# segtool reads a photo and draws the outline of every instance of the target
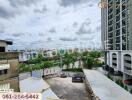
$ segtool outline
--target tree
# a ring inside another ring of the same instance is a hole
[[[66,52],[64,55],[63,60],[63,65],[64,63],[67,67],[68,70],[70,64],[72,61],[72,56]]]
[[[92,69],[92,68],[94,64],[94,58],[89,56],[87,56],[86,61],[86,66],[88,69]]]
[[[78,56],[77,52],[72,52],[74,53],[69,54],[70,60],[71,58],[72,68],[73,68],[75,64],[75,63],[77,60]]]
[[[49,68],[53,66],[53,62],[51,61],[46,61],[42,63],[41,67],[43,70],[43,78],[44,76],[44,70],[47,68]]]
[[[43,58],[42,54],[38,54],[38,56],[34,58],[29,59],[28,62],[30,64],[35,64],[39,63],[45,59]]]
[[[38,57],[37,58],[39,62],[43,61],[43,57],[42,54],[38,54]]]

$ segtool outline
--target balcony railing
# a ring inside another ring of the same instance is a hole
[[[124,69],[124,73],[129,74],[127,75],[132,75],[132,70],[130,70]]]
[[[18,59],[19,57],[19,52],[0,52],[0,60],[4,60],[13,59]]]

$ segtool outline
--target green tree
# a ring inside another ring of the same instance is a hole
[[[45,60],[44,59],[42,55],[43,54],[38,54],[38,56],[34,58],[29,59],[28,62],[30,64],[36,64],[41,62]]]
[[[41,68],[43,69],[43,78],[44,76],[44,70],[47,68],[49,68],[53,66],[53,62],[51,61],[46,61],[41,64]]]
[[[68,70],[70,63],[72,63],[72,56],[66,52],[64,55],[63,59],[62,62],[63,60],[63,65],[66,65]]]
[[[94,64],[94,58],[89,56],[87,56],[86,61],[86,65],[88,66],[85,66],[89,69],[93,69],[92,68]]]

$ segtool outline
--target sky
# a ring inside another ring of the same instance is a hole
[[[100,48],[101,46],[101,12],[99,7],[98,6],[99,0],[0,0],[0,39],[5,40],[10,40],[14,43],[12,47],[10,48],[17,49],[35,49],[42,48],[46,49],[63,48],[80,48],[78,47],[85,48]]]

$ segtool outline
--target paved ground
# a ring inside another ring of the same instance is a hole
[[[61,99],[72,100],[91,100],[88,98],[88,94],[85,88],[85,87],[84,83],[72,83],[72,81],[70,77],[68,78],[56,78],[48,79],[47,81],[51,87],[51,88],[57,96],[61,97]]]

